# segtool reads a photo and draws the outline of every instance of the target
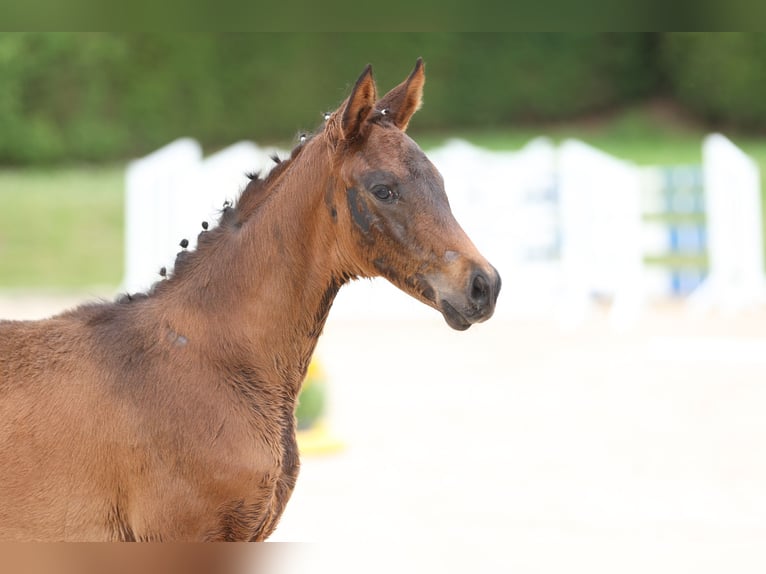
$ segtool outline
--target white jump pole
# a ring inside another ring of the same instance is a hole
[[[693,310],[702,311],[717,307],[725,313],[732,313],[764,300],[764,269],[763,228],[759,169],[756,163],[729,140],[720,134],[713,134],[704,139],[702,151],[708,237],[709,277],[690,298],[689,303]]]

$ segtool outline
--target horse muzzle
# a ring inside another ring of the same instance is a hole
[[[445,290],[439,297],[438,307],[449,326],[460,331],[468,329],[473,324],[485,321],[493,315],[501,286],[501,278],[494,266],[487,269],[476,268],[472,270],[466,283],[461,290],[453,292]]]

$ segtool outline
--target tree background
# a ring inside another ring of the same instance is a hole
[[[381,91],[401,81],[418,56],[423,56],[427,66],[426,104],[414,130],[512,129],[514,125],[539,125],[597,114],[660,97],[672,102],[704,123],[753,132],[766,129],[766,33],[339,33],[288,34],[270,33],[1,33],[0,46],[0,165],[46,164],[79,161],[114,161],[142,155],[180,136],[195,137],[211,150],[241,139],[284,142],[297,132],[309,130],[320,122],[322,112],[338,105],[365,64],[372,62]]]

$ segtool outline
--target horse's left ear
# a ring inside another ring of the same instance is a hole
[[[418,58],[414,69],[407,79],[389,92],[376,104],[377,109],[391,116],[396,126],[404,131],[407,127],[411,117],[420,107],[422,103],[422,95],[425,79],[424,66],[422,58]]]
[[[361,133],[363,125],[374,105],[377,93],[375,83],[373,78],[371,65],[367,65],[355,84],[351,94],[347,99],[342,106],[341,126],[343,138],[347,140],[355,139]]]

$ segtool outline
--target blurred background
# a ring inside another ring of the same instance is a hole
[[[321,122],[321,113],[338,105],[363,66],[371,61],[382,90],[395,85],[419,54],[429,66],[425,103],[410,130],[424,149],[434,148],[449,138],[462,137],[481,147],[514,150],[541,134],[558,141],[573,136],[618,157],[642,164],[700,164],[702,137],[711,131],[723,131],[762,166],[766,158],[766,100],[763,96],[766,74],[760,64],[766,51],[766,36],[754,33],[730,34],[649,33],[641,34],[85,34],[6,33],[0,36],[0,167],[0,288],[118,286],[123,276],[123,179],[127,161],[147,154],[181,136],[196,138],[208,155],[242,139],[291,148],[298,133],[311,130]]]
[[[198,146],[200,157],[215,156],[241,140],[255,141],[247,153],[274,147],[288,150],[344,99],[364,65],[372,62],[380,93],[402,81],[420,55],[426,62],[425,106],[411,122],[410,133],[443,172],[456,216],[504,277],[496,318],[465,333],[452,333],[439,316],[378,281],[343,288],[317,351],[323,387],[322,416],[334,448],[305,451],[299,484],[274,540],[320,542],[345,558],[332,568],[373,571],[563,571],[689,571],[763,571],[766,533],[766,341],[763,287],[763,200],[760,176],[766,164],[766,33],[423,34],[201,34],[2,33],[0,37],[0,317],[39,318],[93,297],[111,297],[126,287],[131,228],[128,172],[150,163],[135,162],[181,138]],[[394,557],[370,565],[365,542],[395,543]],[[235,197],[244,168],[235,165],[234,181],[219,192]],[[167,186],[153,184],[136,193],[164,194]]]

